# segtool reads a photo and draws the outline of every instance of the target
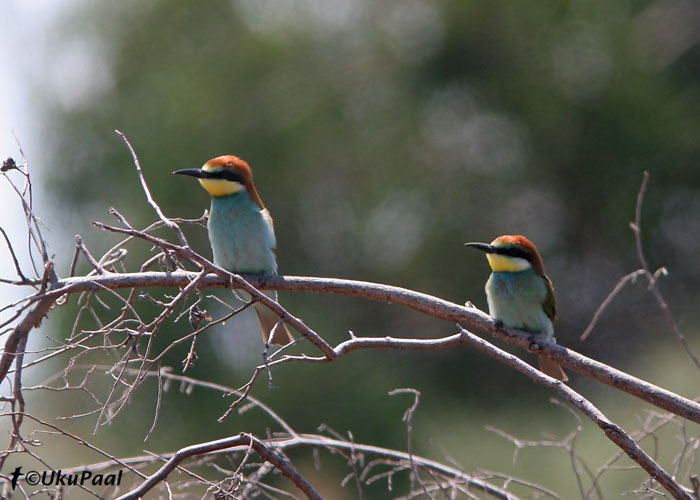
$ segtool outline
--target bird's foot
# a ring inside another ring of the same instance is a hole
[[[504,325],[503,321],[499,320],[495,320],[494,323],[494,328],[497,330],[501,331],[504,329]]]
[[[263,272],[256,275],[259,281],[259,285],[261,286],[265,285],[270,277],[275,276],[275,275],[276,274],[272,273]]]
[[[538,333],[530,335],[529,340],[529,351],[534,352],[541,350],[542,348],[539,342],[543,340],[551,340],[545,333]]]

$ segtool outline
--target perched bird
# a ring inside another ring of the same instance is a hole
[[[556,318],[556,306],[552,283],[545,273],[542,259],[533,243],[523,236],[517,235],[503,235],[495,239],[491,244],[479,243],[464,244],[485,252],[492,271],[485,288],[490,315],[498,322],[508,327],[544,335],[548,340],[554,340],[553,324]],[[569,380],[562,367],[544,356],[537,356],[541,372],[562,381]]]
[[[212,198],[211,208],[207,226],[215,264],[235,273],[256,274],[277,274],[277,265],[275,252],[276,244],[272,218],[263,203],[253,183],[251,167],[243,160],[233,155],[224,155],[212,159],[205,163],[201,169],[184,169],[173,173],[196,177]],[[260,302],[256,302],[254,306],[260,321],[264,341],[271,344],[286,345],[294,340],[286,325],[282,323],[272,336],[273,329],[279,320],[279,316]],[[266,291],[265,294],[276,301],[277,297],[276,291]]]

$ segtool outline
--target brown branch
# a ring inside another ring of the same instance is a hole
[[[429,493],[427,488],[417,472],[415,464],[413,460],[413,415],[418,406],[421,392],[411,388],[402,388],[393,390],[388,393],[391,396],[403,393],[409,393],[414,395],[414,402],[405,412],[401,420],[407,424],[407,451],[409,455],[409,464],[415,478],[418,482],[422,489],[428,497],[434,500],[434,497]]]
[[[25,412],[26,413],[21,413],[22,416],[50,429],[55,433],[69,438],[88,449],[105,457],[115,465],[119,465],[133,472],[143,478],[147,477],[130,465],[131,461],[123,461],[98,447],[89,443],[78,436],[62,429],[57,426]],[[4,416],[19,415],[19,412],[1,413],[0,417]]]
[[[24,342],[32,329],[38,326],[41,321],[48,313],[62,294],[50,295],[50,292],[44,292],[43,298],[39,299],[31,309],[25,316],[14,328],[6,340],[5,345],[0,358],[0,380],[3,380],[7,374],[13,361],[17,355],[21,354],[18,350],[18,345]],[[46,281],[49,275],[53,275],[53,262],[50,260],[46,261],[44,276]]]
[[[398,287],[357,281],[317,278],[266,276],[256,280],[250,276],[250,281],[263,289],[272,288],[282,291],[303,291],[351,295],[382,302],[398,304],[434,318],[463,323],[471,327],[487,332],[497,338],[535,353],[543,355],[572,370],[635,396],[652,404],[689,420],[700,423],[700,404],[559,345],[536,337],[529,333],[507,328],[498,329],[491,317],[476,308],[464,307],[436,297]],[[337,355],[341,356],[352,350],[363,348],[435,349],[450,347],[462,342],[457,338],[447,337],[440,339],[394,339],[388,338],[357,338],[343,342],[334,349]]]
[[[267,446],[254,436],[246,433],[242,433],[236,436],[190,446],[180,450],[157,471],[146,479],[139,487],[124,495],[120,496],[117,500],[134,500],[140,498],[157,484],[162,481],[185,459],[194,456],[206,454],[211,452],[240,446],[251,447],[265,460],[271,463],[296,485],[309,499],[322,500],[322,498],[313,487],[293,466],[271,447]]]
[[[104,268],[97,262],[83,242],[82,237],[76,234],[75,239],[76,248],[83,253],[84,257],[97,273],[102,275],[105,274]],[[71,266],[71,271],[75,270],[74,269],[74,265]]]
[[[461,323],[488,333],[499,339],[535,353],[543,355],[574,371],[637,397],[653,405],[700,424],[700,404],[552,342],[537,338],[526,332],[507,328],[499,329],[487,314],[473,307],[466,307],[433,296],[399,287],[360,281],[327,278],[280,276],[249,276],[244,281],[252,288],[350,295],[380,302],[397,304],[434,318]],[[55,286],[59,288],[29,300],[41,303],[44,314],[60,296],[88,291],[98,291],[105,287],[112,289],[157,286],[184,287],[197,277],[198,273],[179,271],[171,273],[151,272],[114,274],[106,276],[76,277],[59,280]],[[444,349],[463,343],[458,334],[438,339],[404,339],[388,337],[364,337],[350,339],[333,348],[327,357],[297,357],[293,359],[311,362],[328,362],[355,350],[373,348],[416,349]],[[231,286],[229,281],[219,276],[208,275],[201,280],[201,287],[227,288]],[[19,332],[34,327],[43,315],[39,315],[35,307],[22,322]],[[5,364],[5,357],[13,351],[12,344],[6,344],[5,352],[0,360],[0,376],[4,377],[9,367],[10,358]]]
[[[120,136],[126,145],[131,155],[140,181],[148,202],[154,210],[162,222],[169,228],[175,232],[182,246],[186,248],[189,248],[188,242],[179,226],[167,217],[164,214],[159,206],[152,197],[150,190],[147,184],[137,156],[132,146],[124,134],[118,130],[114,132]]]
[[[32,241],[41,256],[44,264],[49,260],[46,243],[41,233],[40,222],[33,212],[33,194],[28,162],[17,136],[13,134],[21,155],[26,173],[19,168],[14,168],[24,176],[24,187],[20,190],[11,180],[7,173],[3,171],[3,174],[20,199],[25,218],[28,234],[28,239],[27,244],[29,257],[35,272],[38,276],[38,272],[32,251]]]
[[[604,473],[612,468],[613,464],[623,456],[625,452],[619,451],[603,463],[597,470],[591,481],[591,485],[583,498],[591,498],[591,494],[594,488],[599,488],[599,480]],[[650,427],[647,423],[643,425],[643,430],[637,431],[634,436],[635,441],[639,443],[640,442],[649,436],[655,437],[654,433],[670,422],[674,421],[675,414],[666,414],[661,417],[660,421]]]
[[[236,390],[222,385],[203,381],[182,375],[178,375],[171,373],[169,368],[164,367],[156,371],[150,371],[146,373],[147,376],[152,377],[164,378],[168,380],[178,381],[189,386],[197,386],[212,389],[227,394],[236,392]],[[252,407],[257,407],[261,409],[287,433],[293,436],[297,435],[296,431],[278,414],[270,407],[254,397],[250,396],[248,400],[251,404],[240,409],[239,412],[243,413]],[[129,372],[134,372],[137,370],[126,370]]]
[[[8,237],[4,229],[0,226],[0,230],[4,238],[14,264],[16,272],[21,279],[21,282],[16,284],[32,283],[23,273],[20,266],[14,250]]]
[[[596,407],[581,395],[563,383],[535,369],[515,356],[495,346],[466,330],[462,329],[460,333],[470,345],[512,367],[524,374],[537,383],[541,384],[559,393],[603,430],[606,436],[620,448],[655,480],[677,499],[686,500],[692,500],[689,494],[660,466],[635,443],[623,429],[609,419]]]
[[[409,463],[409,454],[394,450],[311,434],[302,434],[295,436],[266,440],[265,446],[271,451],[280,451],[302,447],[334,449],[360,453],[381,457],[405,464]],[[502,500],[519,500],[517,496],[460,470],[435,461],[417,456],[413,456],[414,463],[424,470],[457,480],[475,490],[482,491]],[[173,455],[165,455],[169,457],[168,465],[179,454],[186,450],[195,450],[199,454],[207,453],[216,454],[227,454],[246,451],[252,441],[244,439],[237,443],[241,436],[250,436],[246,434],[184,448]],[[162,475],[156,481],[155,476],[163,471],[168,464],[147,479],[154,478],[148,489],[144,489],[145,481],[138,489],[141,495],[156,485],[158,481],[166,478],[167,474]],[[134,490],[116,500],[123,500],[139,498],[133,494],[138,490]],[[137,458],[121,460],[132,464],[138,462]],[[152,457],[141,457],[145,461],[152,461]],[[173,470],[175,466],[170,466],[168,473]],[[224,445],[231,442],[230,446]]]
[[[607,308],[614,298],[624,287],[629,282],[634,282],[640,274],[644,274],[644,270],[640,269],[628,274],[620,279],[608,296],[603,301],[595,312],[591,321],[579,338],[579,340],[585,340],[590,334],[594,328],[603,312]]]
[[[480,474],[485,477],[493,477],[503,479],[510,483],[520,484],[543,494],[538,497],[532,497],[535,498],[540,498],[547,496],[557,500],[564,500],[563,498],[551,490],[540,485],[504,474],[484,469],[479,469]]]
[[[17,353],[15,360],[15,369],[13,385],[13,395],[11,403],[12,411],[11,417],[13,428],[11,435],[10,442],[5,452],[0,455],[0,468],[1,470],[7,458],[16,448],[22,441],[21,430],[20,430],[23,420],[25,408],[25,402],[23,394],[23,387],[21,378],[22,374],[22,365],[28,337],[26,334],[20,338],[16,349]]]
[[[645,194],[649,176],[649,172],[645,170],[643,180],[638,194],[635,215],[635,221],[629,224],[635,235],[635,241],[638,257],[641,263],[645,276],[648,281],[648,287],[662,311],[666,320],[677,339],[697,367],[700,368],[700,360],[690,347],[672,315],[668,306],[657,286],[657,278],[659,274],[665,274],[666,270],[662,268],[655,273],[651,272],[644,254],[641,238],[641,216],[643,200]]]

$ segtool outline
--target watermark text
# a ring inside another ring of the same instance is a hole
[[[32,470],[25,473],[22,472],[22,467],[18,467],[10,474],[12,489],[16,488],[18,481],[23,481],[27,484],[33,486],[41,485],[44,486],[115,486],[120,485],[123,474],[123,470],[114,473],[106,474],[100,474],[87,470],[70,473],[64,473],[60,470],[55,470],[39,472]]]

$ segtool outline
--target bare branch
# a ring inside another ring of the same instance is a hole
[[[139,487],[124,495],[120,496],[117,500],[134,500],[141,497],[158,483],[162,481],[184,460],[192,456],[206,454],[211,452],[239,446],[245,446],[252,447],[262,458],[271,463],[295,484],[309,499],[322,500],[322,498],[309,482],[286,460],[272,448],[267,446],[250,434],[242,433],[237,436],[190,446],[180,450],[162,467],[156,472],[147,478]]]
[[[295,436],[267,440],[265,444],[270,450],[279,451],[295,448],[321,448],[350,451],[381,457],[408,465],[409,461],[409,454],[394,450],[311,434],[300,434]],[[449,477],[472,489],[490,494],[496,498],[504,500],[520,500],[517,496],[458,469],[447,466],[436,461],[414,455],[414,462],[418,467],[445,477]],[[248,439],[237,440],[246,434],[192,446],[181,450],[175,455],[164,455],[172,460],[185,450],[194,450],[194,454],[228,454],[236,452],[245,452],[252,442]],[[140,458],[150,460],[151,456],[126,459],[121,461],[133,464]],[[133,499],[138,497],[125,495],[117,500]],[[147,490],[143,489],[144,483],[138,489],[142,494]],[[163,468],[148,478],[152,478],[164,469]],[[228,443],[237,443],[230,446],[224,446]],[[157,481],[148,486],[154,487]],[[128,494],[134,494],[135,490]]]
[[[98,274],[105,274],[105,270],[103,268],[95,259],[89,251],[85,245],[82,239],[78,234],[75,237],[76,248],[82,252],[85,258],[90,264]],[[71,275],[74,268],[74,264],[71,267]]]
[[[435,499],[429,492],[425,484],[420,477],[413,460],[413,415],[418,406],[420,397],[420,392],[414,389],[408,388],[396,389],[389,392],[389,396],[405,393],[409,393],[414,395],[414,403],[406,410],[402,419],[407,424],[407,434],[408,438],[407,443],[407,451],[409,455],[409,462],[411,469],[413,472],[413,477],[417,480],[425,494],[431,499]]]
[[[634,282],[640,274],[644,274],[644,270],[640,269],[632,272],[621,278],[607,297],[603,301],[594,314],[593,318],[580,337],[580,340],[585,340],[594,328],[603,312],[607,308],[614,298],[624,287],[629,282]]]
[[[21,282],[15,284],[22,284],[31,282],[23,273],[19,264],[17,257],[10,241],[4,229],[1,226],[0,229],[4,238],[14,264],[16,272],[21,279]]]
[[[535,339],[532,334],[510,328],[497,328],[490,316],[475,308],[462,306],[433,296],[399,287],[360,281],[328,278],[277,276],[249,276],[244,281],[252,289],[324,293],[350,295],[376,301],[401,305],[428,316],[452,322],[458,322],[489,333],[499,339],[535,353],[543,355],[570,369],[635,396],[653,405],[676,414],[693,422],[700,423],[700,404],[559,345],[539,338]],[[103,286],[111,289],[162,286],[183,287],[197,277],[198,273],[179,271],[171,273],[148,272],[114,274],[107,276],[78,277],[59,280],[54,289],[33,298],[29,302],[41,302],[45,313],[56,299],[62,295],[101,290]],[[348,340],[331,349],[328,356],[285,358],[309,362],[328,362],[355,350],[373,348],[416,349],[440,349],[452,347],[464,342],[458,334],[438,339],[404,339],[388,337],[359,337]],[[208,275],[201,279],[200,286],[226,288],[231,286],[229,281],[219,276]],[[37,313],[30,312],[22,323],[24,328],[32,329],[40,319]],[[6,343],[6,352],[0,360],[0,376],[4,376],[9,368],[3,361],[9,350]]]
[[[468,343],[485,353],[514,368],[524,374],[537,383],[541,384],[559,393],[603,430],[606,436],[619,447],[633,460],[648,473],[650,477],[658,482],[677,499],[692,500],[689,494],[661,467],[635,443],[623,429],[609,419],[589,401],[565,384],[535,369],[515,356],[504,351],[466,330],[462,329],[460,333],[467,339]]]
[[[27,240],[28,255],[36,273],[38,276],[38,271],[34,259],[32,248],[32,241],[41,256],[43,264],[49,260],[46,243],[41,233],[40,222],[33,211],[33,194],[28,162],[18,138],[13,132],[14,137],[23,160],[25,172],[18,168],[13,169],[19,172],[24,176],[24,187],[20,190],[10,179],[5,170],[2,172],[9,183],[20,199],[24,213],[28,233]]]
[[[679,342],[691,358],[695,365],[700,369],[700,360],[690,347],[672,315],[668,306],[657,286],[657,278],[659,271],[652,274],[646,260],[641,239],[641,214],[643,201],[649,177],[649,172],[645,171],[643,180],[637,198],[637,202],[635,214],[635,221],[630,225],[635,235],[635,240],[638,257],[641,263],[644,273],[648,280],[649,285],[649,289],[660,307],[668,324]],[[664,274],[662,270],[661,274]]]
[[[36,327],[51,309],[60,295],[53,297],[45,297],[39,300],[13,330],[5,342],[5,346],[0,359],[0,380],[3,380],[7,374],[13,361],[18,353],[18,346],[26,337],[32,329]],[[44,278],[53,273],[53,261],[46,261],[46,266]]]
[[[130,465],[127,461],[123,461],[95,446],[89,443],[83,439],[52,424],[27,413],[24,413],[23,416],[35,422],[52,430],[61,435],[69,438],[75,441],[81,445],[103,456],[108,459],[114,464],[120,465],[135,473],[140,477],[145,478],[144,474],[141,473]],[[1,416],[10,415],[8,414],[2,414]]]
[[[170,219],[166,217],[151,195],[150,190],[146,182],[137,156],[132,146],[124,134],[118,130],[114,131],[120,136],[127,146],[132,156],[135,167],[140,181],[148,202],[152,207],[162,222],[169,228],[174,231],[183,247],[189,248],[188,243],[182,231],[178,225]]]

